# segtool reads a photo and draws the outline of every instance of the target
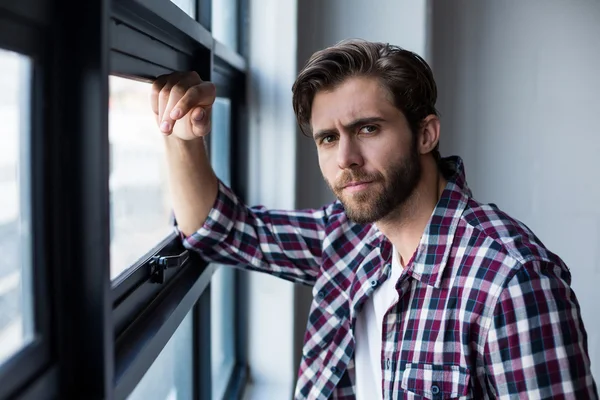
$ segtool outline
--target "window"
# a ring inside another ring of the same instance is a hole
[[[212,375],[213,399],[215,400],[223,398],[236,363],[235,346],[235,324],[234,320],[235,314],[234,302],[235,290],[235,270],[228,266],[221,266],[214,274],[211,282],[212,286],[211,295],[211,323],[212,361],[211,365]]]
[[[178,7],[191,17],[195,19],[196,9],[196,1],[194,0],[170,0]]]
[[[47,18],[36,2],[0,2],[0,116],[2,123],[0,130],[0,398],[39,398],[40,392],[52,397],[56,393],[52,384],[57,382],[52,372],[51,300],[48,289],[53,280],[48,268],[52,238],[58,238],[50,233],[45,209],[51,207],[52,191],[44,189],[52,187],[45,164],[47,148],[51,147],[44,136],[44,127],[48,126],[47,114],[51,112],[47,99],[48,91],[42,67],[46,57],[44,36]],[[28,381],[36,384],[28,386]]]
[[[173,335],[134,390],[128,397],[128,400],[145,400],[149,399],[160,400],[191,400],[193,385],[193,324],[192,313],[189,313],[184,319]]]
[[[29,150],[30,135],[29,126],[30,61],[26,56],[0,49],[0,118],[2,125],[0,132],[0,255],[0,333],[0,365],[31,341],[34,336],[31,261],[31,220]]]
[[[215,105],[215,128],[224,133],[206,150],[214,153],[215,167],[225,181],[240,188],[241,165],[230,156],[241,123],[236,116],[236,107],[243,107],[246,61],[235,44],[239,28],[226,26],[230,38],[215,46],[215,37],[210,30],[212,0],[184,0],[118,1],[106,0],[54,2],[47,0],[0,1],[0,193],[0,398],[204,399],[239,398],[246,384],[246,329],[239,329],[245,297],[229,289],[244,282],[234,270],[206,264],[199,255],[187,250],[175,231],[169,190],[164,139],[157,126],[150,105],[151,82],[160,75],[193,70],[206,80],[218,79],[220,98]],[[218,17],[220,26],[238,22],[236,0],[228,14]],[[212,366],[224,378],[213,387]]]
[[[230,266],[219,266],[212,278],[211,304],[212,379],[213,393],[213,400],[222,399],[235,364],[235,325],[234,321],[235,315],[234,303],[235,289],[235,272]],[[212,115],[212,131],[210,139],[211,149],[211,161],[216,174],[226,185],[231,185],[230,150],[231,143],[230,136],[231,100],[224,98],[217,98],[213,106]]]
[[[182,248],[172,229],[172,214],[167,181],[163,138],[157,126],[150,108],[149,99],[152,78],[172,71],[195,69],[203,79],[214,80],[222,94],[213,105],[213,131],[209,138],[209,155],[216,173],[226,184],[233,186],[240,169],[234,169],[232,139],[236,132],[234,108],[244,101],[239,88],[244,86],[242,79],[246,62],[235,50],[235,42],[207,50],[200,34],[198,43],[146,41],[139,31],[148,36],[169,34],[177,38],[180,28],[192,37],[204,28],[197,22],[178,24],[163,31],[151,27],[165,25],[158,18],[164,15],[156,8],[157,21],[147,21],[142,25],[132,24],[129,13],[140,14],[143,10],[127,10],[128,14],[118,12],[112,18],[120,23],[114,25],[111,71],[110,125],[111,271],[116,343],[116,396],[134,398],[187,398],[218,399],[235,397],[244,390],[246,361],[240,348],[245,333],[238,322],[243,313],[238,304],[244,304],[243,296],[231,289],[241,283],[235,268],[203,264],[201,260]],[[189,341],[169,335],[170,341],[159,356],[153,343],[165,340],[164,332],[176,328],[170,307],[182,307],[184,301],[190,301],[188,311],[193,307],[191,321],[194,333]],[[177,368],[189,366],[191,375],[184,374],[178,378],[179,386],[173,383],[170,374],[172,362]],[[173,341],[190,354],[191,359],[177,359],[176,351],[168,350]],[[214,9],[220,4],[214,3],[210,7],[198,3],[199,10]],[[233,1],[233,24],[237,10]],[[165,20],[176,20],[166,12]],[[151,367],[147,363],[148,358],[154,360]],[[236,27],[229,32],[237,36]],[[166,378],[161,381],[158,377],[165,374]]]
[[[110,91],[109,112],[109,168],[111,244],[111,278],[115,278],[141,258],[172,231],[171,208],[169,197],[163,139],[157,126],[149,103],[150,83],[112,76],[109,82]]]
[[[211,24],[214,38],[232,49],[237,50],[238,46],[238,22],[237,24],[238,14],[237,0],[214,0],[212,6],[212,19]]]

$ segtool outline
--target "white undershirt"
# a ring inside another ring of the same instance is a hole
[[[358,313],[355,328],[355,360],[356,382],[356,400],[365,400],[382,399],[382,364],[381,360],[382,346],[382,336],[383,316],[392,304],[398,300],[398,295],[395,286],[403,270],[399,260],[395,246],[393,251],[391,275],[363,304],[362,311]]]

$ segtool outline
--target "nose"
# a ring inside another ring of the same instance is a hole
[[[344,169],[356,167],[359,167],[363,165],[363,159],[360,150],[360,146],[350,137],[345,136],[347,135],[343,135],[339,140],[338,147],[337,161],[340,169]]]

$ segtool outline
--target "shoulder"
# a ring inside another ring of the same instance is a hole
[[[545,245],[527,225],[503,211],[493,204],[482,204],[470,198],[461,216],[454,244],[454,251],[457,273],[463,276],[473,276],[486,288],[489,304],[492,308],[504,291],[521,283],[522,278],[545,275],[551,280],[557,279],[568,285],[571,281],[570,270],[561,258],[550,250]]]
[[[517,265],[522,265],[530,263],[540,263],[563,264],[559,257],[547,248],[532,230],[523,222],[509,215],[494,204],[482,204],[471,198],[466,207],[461,219],[464,224],[472,229],[474,233],[488,239],[495,244],[494,246],[497,250],[514,259]]]

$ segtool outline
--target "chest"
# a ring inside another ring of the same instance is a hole
[[[391,268],[379,253],[366,255],[354,268],[352,276],[336,278],[332,272],[326,272],[318,279],[313,291],[314,296],[306,334],[304,351],[305,367],[323,371],[321,377],[329,376],[329,381],[335,381],[345,374],[354,382],[354,353],[356,346],[356,322],[366,304],[376,313],[377,331],[381,338],[380,362],[385,393],[420,393],[426,398],[436,393],[454,394],[460,397],[469,393],[471,384],[471,371],[475,372],[481,366],[480,355],[476,349],[481,348],[480,325],[483,310],[459,276],[448,280],[450,284],[438,288],[422,283],[405,271],[387,274],[386,270]]]

